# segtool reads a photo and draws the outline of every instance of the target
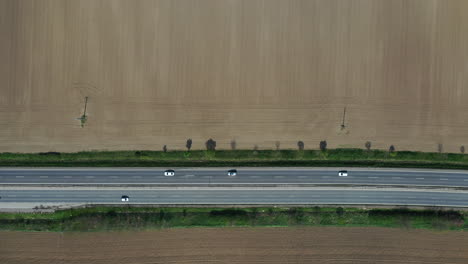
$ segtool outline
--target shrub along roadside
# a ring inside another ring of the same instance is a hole
[[[287,207],[282,208],[272,207],[250,208],[186,208],[180,207],[174,208],[112,207],[92,207],[88,208],[60,210],[54,213],[0,213],[0,230],[49,231],[90,231],[154,229],[182,227],[242,227],[283,226],[366,226],[433,229],[440,230],[468,230],[467,212],[448,210],[421,210],[399,209],[372,209],[368,210],[355,208]]]
[[[106,166],[117,167],[133,167],[137,166],[146,167],[156,166],[167,167],[188,166],[192,167],[219,166],[356,166],[379,167],[404,167],[427,168],[468,169],[468,155],[462,154],[431,153],[402,151],[391,153],[380,150],[346,149],[329,149],[325,151],[313,150],[230,150],[206,151],[201,150],[181,151],[99,151],[68,153],[60,153],[56,152],[52,155],[45,155],[41,153],[0,153],[0,166],[58,166],[62,167],[71,166],[79,166],[102,167]]]

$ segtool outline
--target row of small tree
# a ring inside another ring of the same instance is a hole
[[[215,151],[216,149],[216,141],[211,138],[205,142],[206,149],[210,151]],[[319,142],[319,147],[321,151],[326,151],[327,149],[327,140],[323,140]],[[192,143],[193,143],[192,139],[187,139],[186,143],[186,147],[188,151],[190,151],[192,147]],[[304,150],[306,144],[302,141],[298,141],[297,146],[300,151]],[[235,140],[231,140],[230,145],[232,150],[236,150],[237,144]],[[367,141],[366,143],[365,141],[365,147],[369,152],[372,146],[372,145],[371,141]],[[388,150],[391,153],[395,152],[395,146],[391,145]],[[281,142],[277,141],[275,142],[276,150],[280,150],[280,143]],[[440,154],[442,151],[442,144],[438,144],[438,150]],[[461,145],[460,150],[461,153],[465,153],[465,147]],[[163,151],[167,153],[167,147],[165,144],[163,147]],[[255,144],[254,150],[258,150],[258,146],[256,145]]]

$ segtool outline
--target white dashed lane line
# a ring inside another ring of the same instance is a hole
[[[367,178],[373,179],[380,178],[378,177],[369,177]]]
[[[260,176],[248,176],[251,178],[260,178]]]
[[[440,180],[449,180],[446,178],[440,178]]]
[[[392,179],[403,179],[400,177],[392,177]]]
[[[94,176],[84,176],[87,178],[94,178]]]
[[[110,176],[110,178],[120,178],[117,176]]]
[[[24,176],[14,176],[17,178],[24,178]]]
[[[72,176],[64,176],[64,178],[72,178]]]
[[[425,178],[415,178],[418,180],[423,180]]]
[[[284,176],[274,176],[274,178],[284,178]]]
[[[48,178],[48,176],[41,176],[38,178]]]
[[[132,176],[132,178],[142,178],[142,176]]]
[[[298,178],[307,178],[307,176],[298,176]]]

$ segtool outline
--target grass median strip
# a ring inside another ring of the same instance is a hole
[[[401,208],[393,209],[373,209],[317,207],[280,207],[234,208],[216,208],[176,207],[165,208],[151,207],[95,207],[61,210],[51,213],[0,213],[0,230],[56,231],[95,231],[118,230],[135,230],[169,228],[206,227],[235,227],[276,226],[370,226],[404,228],[417,228],[443,230],[461,230],[468,231],[468,212],[462,211],[429,209],[421,210]]]
[[[75,166],[104,167],[151,167],[155,166],[166,167],[178,166],[197,167],[236,166],[345,166],[386,167],[438,168],[445,169],[468,169],[468,155],[448,153],[432,153],[405,151],[398,151],[391,153],[380,150],[344,149],[330,149],[325,151],[315,150],[231,150],[205,151],[201,150],[183,151],[96,151],[69,153],[63,153],[53,152],[49,155],[42,153],[0,153],[0,166],[58,166],[62,167]]]

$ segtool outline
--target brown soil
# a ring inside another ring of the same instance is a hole
[[[139,232],[79,233],[46,233],[0,232],[0,263],[6,264],[44,263],[48,264],[59,263],[95,264],[102,263],[122,264],[141,263],[275,263],[283,264],[288,263],[420,263],[428,264],[441,263],[468,263],[468,235],[464,232],[436,232],[420,230],[408,230],[377,228],[256,228],[246,229],[240,228],[214,229],[173,229],[157,231]]]
[[[170,0],[0,0],[0,151],[73,151],[95,149],[161,149],[164,144],[170,149],[184,149],[186,138],[193,138],[193,149],[203,148],[206,140],[211,137],[217,140],[218,148],[228,149],[230,140],[236,139],[238,148],[273,148],[278,140],[283,148],[295,148],[298,140],[304,141],[306,149],[317,148],[320,140],[327,139],[330,147],[364,147],[364,142],[371,140],[375,148],[386,148],[393,143],[397,149],[436,151],[438,143],[442,143],[445,151],[458,152],[459,146],[468,142],[468,0],[190,0],[186,1]],[[88,121],[83,129],[77,119],[82,115],[85,96],[89,96]],[[347,106],[346,130],[340,130],[342,111]]]

